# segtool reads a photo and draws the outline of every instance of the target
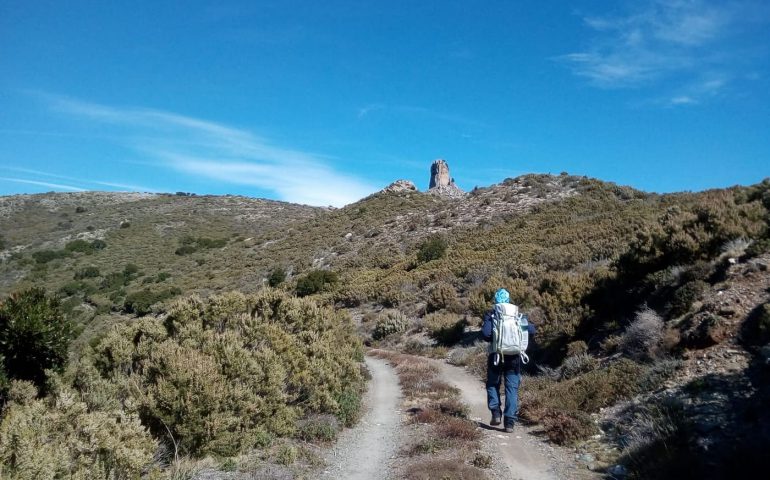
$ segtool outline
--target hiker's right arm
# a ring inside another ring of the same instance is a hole
[[[491,312],[487,312],[484,317],[482,328],[482,337],[487,341],[491,341],[493,327],[492,322],[492,316]]]

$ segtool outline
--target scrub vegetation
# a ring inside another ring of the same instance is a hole
[[[526,175],[474,190],[462,199],[413,192],[378,193],[340,209],[318,208],[237,197],[79,193],[0,197],[0,312],[11,311],[19,297],[35,286],[41,315],[66,321],[66,343],[42,342],[57,353],[38,363],[37,374],[19,373],[4,347],[0,380],[3,436],[27,427],[28,445],[36,445],[48,426],[58,426],[50,458],[72,458],[67,467],[90,475],[94,468],[147,472],[152,463],[165,475],[184,458],[237,458],[249,451],[294,465],[311,458],[294,441],[311,438],[327,442],[339,426],[354,423],[363,382],[360,370],[361,342],[427,356],[444,357],[482,373],[485,353],[478,336],[479,323],[495,289],[506,288],[538,328],[531,354],[533,368],[523,381],[521,415],[541,425],[551,441],[578,446],[589,445],[597,434],[621,453],[616,455],[639,479],[651,471],[677,471],[661,464],[683,458],[706,471],[716,463],[752,465],[735,451],[743,445],[768,443],[767,433],[747,426],[747,418],[761,418],[762,352],[769,348],[770,183],[693,193],[655,195],[592,179],[566,175]],[[741,415],[720,418],[720,427],[736,446],[708,458],[688,432],[698,431],[699,409],[675,401],[705,391],[744,391],[731,405],[740,405]],[[70,435],[80,438],[99,414],[108,429],[93,442],[136,442],[136,456],[78,460]],[[600,427],[622,411],[657,423],[681,410],[693,421],[640,431],[638,422],[614,429]],[[3,475],[24,479],[17,455],[21,444],[2,441]],[[675,446],[680,455],[660,454],[661,444]],[[436,444],[417,448],[438,452],[447,446]],[[660,466],[628,460],[647,457]],[[3,325],[3,342],[14,338]],[[644,412],[625,405],[646,405]]]

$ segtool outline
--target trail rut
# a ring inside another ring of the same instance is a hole
[[[365,412],[359,424],[353,428],[343,432],[334,448],[327,454],[326,461],[328,466],[320,477],[324,479],[346,480],[365,479],[386,479],[393,478],[390,472],[401,442],[401,406],[402,398],[396,372],[383,360],[366,356],[365,361],[372,376],[367,393],[364,399]]]
[[[555,480],[563,478],[596,478],[591,472],[576,470],[574,465],[558,457],[566,452],[559,452],[553,447],[545,445],[538,439],[530,434],[527,429],[517,425],[513,433],[505,433],[500,429],[488,426],[490,413],[486,404],[486,392],[483,382],[461,368],[437,361],[443,380],[460,389],[463,401],[470,407],[470,417],[485,429],[485,441],[494,449],[495,461],[504,463],[503,470],[507,470],[504,478],[519,480]],[[543,452],[551,450],[551,456]]]

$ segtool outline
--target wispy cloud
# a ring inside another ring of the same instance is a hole
[[[0,180],[32,185],[41,186],[57,190],[78,191],[85,191],[85,189],[69,185],[32,180],[19,178],[9,177],[0,176]]]
[[[156,165],[200,178],[218,181],[233,185],[251,186],[274,192],[282,200],[313,205],[327,205],[342,206],[364,197],[377,189],[363,180],[335,171],[323,155],[277,146],[267,139],[245,130],[214,122],[155,109],[106,106],[58,96],[43,95],[52,108],[60,112],[103,124],[116,125],[124,131],[124,143],[144,155]]]
[[[718,2],[711,0],[652,0],[642,3],[632,3],[637,9],[620,16],[582,16],[583,23],[591,33],[586,48],[556,58],[569,66],[575,74],[587,79],[594,86],[605,88],[623,88],[653,85],[665,81],[680,85],[680,92],[670,95],[670,104],[693,104],[710,95],[714,95],[728,84],[727,79],[733,77],[744,52],[737,47],[743,29],[748,23],[767,22],[769,12],[752,1]],[[706,88],[689,87],[698,83]],[[719,76],[718,81],[710,77]]]
[[[41,177],[58,179],[63,180],[80,185],[79,187],[67,186],[70,189],[76,189],[80,191],[88,190],[86,187],[95,185],[100,186],[105,186],[118,189],[125,191],[146,192],[157,192],[158,190],[140,185],[120,183],[100,180],[93,180],[89,178],[80,178],[38,170],[19,167],[7,166],[0,166],[0,169],[26,174],[39,178]],[[59,186],[59,184],[49,183],[46,181],[25,179],[23,183],[38,184],[48,186]]]

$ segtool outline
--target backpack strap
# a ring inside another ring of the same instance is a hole
[[[522,364],[525,365],[529,362],[529,358],[527,354],[523,352],[521,352],[520,355]]]

